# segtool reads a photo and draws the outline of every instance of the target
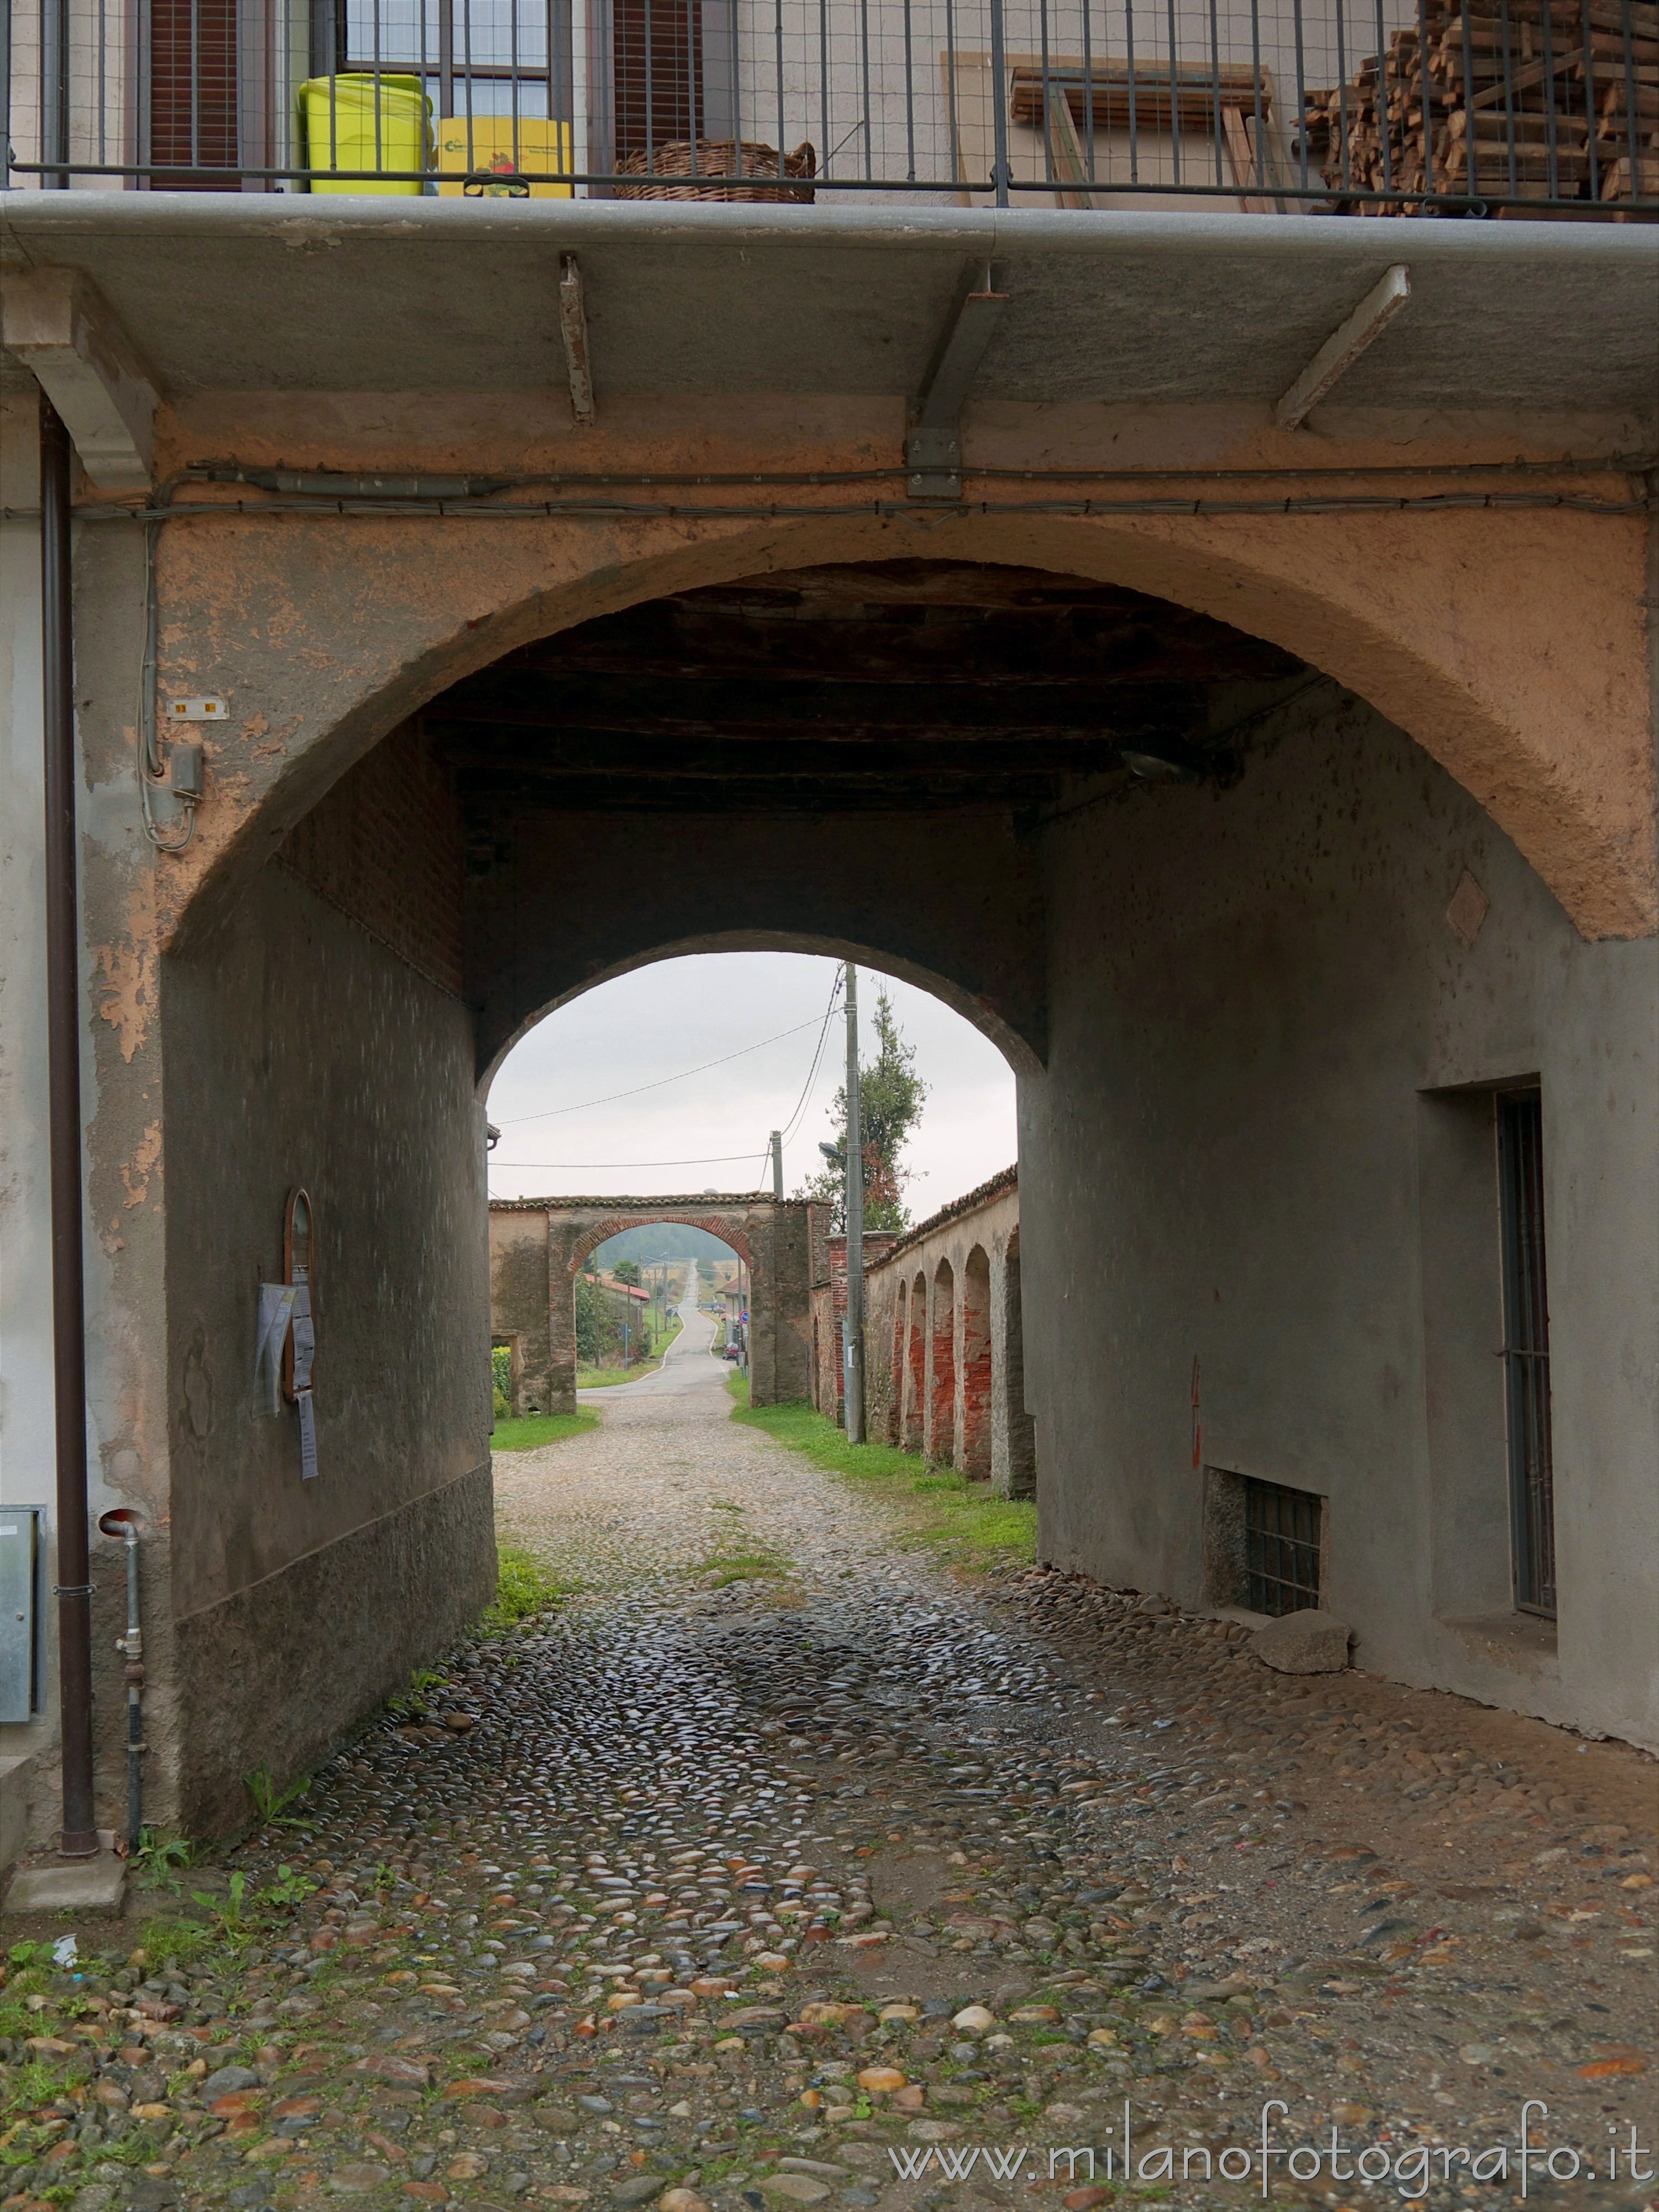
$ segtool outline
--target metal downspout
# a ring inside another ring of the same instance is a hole
[[[99,1849],[94,1805],[83,1256],[77,846],[70,543],[71,447],[64,425],[43,392],[40,404],[40,456],[51,1228],[56,1428],[60,1719],[63,1785],[62,1857],[92,1856]]]

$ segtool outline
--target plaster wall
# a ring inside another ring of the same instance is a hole
[[[1282,1482],[1327,1498],[1330,1607],[1354,1626],[1358,1665],[1651,1744],[1659,1742],[1659,1566],[1650,1475],[1659,1455],[1655,1316],[1659,1313],[1659,945],[1585,943],[1503,832],[1423,753],[1370,708],[1356,702],[1270,727],[1232,791],[1171,787],[1078,813],[1044,833],[1051,1057],[1019,1086],[1027,1375],[1043,1429],[1039,1491],[1043,1557],[1112,1583],[1205,1604],[1201,1504],[1206,1468]],[[1510,1612],[1504,1416],[1498,1369],[1499,1241],[1491,1087],[1537,1079],[1543,1103],[1560,1614],[1559,1638]],[[1446,911],[1466,870],[1491,904],[1472,946],[1461,941]]]
[[[191,1722],[180,1753],[180,1806],[191,1832],[213,1832],[235,1821],[242,1773],[257,1765],[290,1774],[473,1619],[494,1589],[483,1115],[472,1080],[473,1020],[465,1006],[281,865],[269,866],[207,943],[166,962],[162,991],[169,1157],[167,1383],[174,1607]],[[252,1384],[258,1285],[282,1279],[283,1208],[293,1187],[305,1187],[314,1205],[318,1479],[302,1480],[295,1411],[268,1412]]]
[[[41,690],[40,560],[38,526],[26,516],[0,523],[0,762],[8,800],[0,813],[0,1506],[43,1507],[51,1529],[55,1477],[48,1179]],[[33,395],[0,392],[0,468],[6,507],[27,509],[40,500]],[[49,1736],[56,1661],[48,1634],[40,1717],[0,1728],[0,1757],[32,1757]],[[22,1768],[8,1776],[8,1790],[28,1794],[32,1776]]]

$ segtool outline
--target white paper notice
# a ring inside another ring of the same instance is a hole
[[[308,1285],[302,1283],[295,1287],[293,1311],[293,1388],[297,1394],[310,1390],[315,1350],[314,1333]]]
[[[254,1378],[256,1413],[274,1416],[280,1411],[280,1388],[283,1345],[293,1315],[296,1292],[295,1286],[280,1284],[261,1283]]]
[[[314,1480],[319,1475],[313,1396],[309,1389],[298,1393],[298,1409],[300,1422],[302,1481]]]

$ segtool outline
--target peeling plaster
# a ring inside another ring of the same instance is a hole
[[[128,1194],[124,1204],[128,1210],[141,1205],[147,1200],[151,1174],[159,1170],[162,1151],[161,1125],[159,1119],[149,1123],[129,1163],[121,1168],[121,1177]]]

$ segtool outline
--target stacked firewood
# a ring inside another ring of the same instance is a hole
[[[1648,0],[1422,0],[1418,20],[1394,32],[1383,53],[1364,58],[1348,86],[1308,94],[1304,143],[1331,190],[1378,196],[1338,204],[1353,213],[1432,213],[1415,196],[1428,194],[1483,201],[1659,199],[1659,7]]]

